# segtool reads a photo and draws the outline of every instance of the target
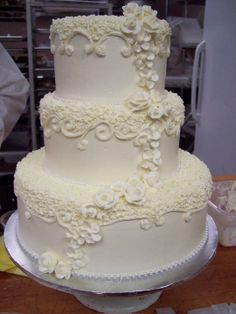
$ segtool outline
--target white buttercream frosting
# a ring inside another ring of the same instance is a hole
[[[47,94],[40,102],[40,119],[45,138],[45,148],[32,152],[18,164],[15,176],[15,192],[20,201],[21,215],[20,219],[26,227],[26,231],[20,228],[23,236],[35,228],[37,234],[41,227],[47,234],[50,229],[58,231],[58,236],[62,238],[62,246],[59,250],[50,239],[50,244],[43,249],[38,244],[38,263],[40,272],[53,274],[59,279],[67,279],[84,269],[89,269],[90,263],[88,251],[92,252],[112,246],[117,240],[116,235],[122,232],[128,237],[138,236],[142,248],[146,247],[142,239],[152,239],[158,234],[162,237],[162,229],[166,235],[170,235],[165,218],[168,216],[171,227],[178,221],[175,214],[180,213],[181,225],[187,233],[195,235],[195,240],[190,243],[189,250],[199,246],[205,224],[205,207],[211,191],[211,178],[208,168],[194,156],[182,151],[177,152],[180,128],[184,120],[184,106],[181,98],[175,94],[164,90],[165,69],[166,59],[169,54],[170,29],[167,22],[157,18],[157,13],[148,6],[141,7],[134,3],[129,3],[123,10],[123,17],[106,16],[70,17],[54,20],[50,30],[51,50],[55,54],[56,92]],[[95,256],[102,262],[105,250]],[[185,257],[189,251],[180,246]],[[115,174],[110,176],[105,180],[108,170]],[[149,261],[144,256],[144,265],[149,265]],[[116,244],[118,252],[126,252],[119,249],[120,243]],[[107,231],[111,239],[104,238]],[[192,224],[192,216],[196,213],[195,220]],[[89,179],[97,175],[98,180]],[[28,243],[40,241],[36,238]],[[182,232],[179,238],[184,241]],[[132,226],[132,235],[128,230]],[[159,243],[161,253],[163,245]],[[167,260],[173,262],[170,255]],[[177,251],[172,256],[179,256]],[[132,245],[131,239],[128,246]]]
[[[169,53],[169,50],[166,51],[165,45],[163,46],[166,37],[170,36],[170,28],[165,20],[161,20],[156,17],[157,12],[152,10],[151,7],[147,6],[140,7],[134,4],[129,4],[125,7],[123,7],[124,16],[95,16],[93,15],[87,16],[67,17],[58,19],[54,19],[50,30],[51,50],[54,54],[56,49],[55,38],[58,35],[61,42],[59,49],[60,54],[66,54],[70,56],[74,53],[74,48],[70,41],[78,34],[82,35],[88,38],[90,42],[85,48],[86,53],[89,54],[93,52],[102,57],[106,55],[105,47],[103,43],[108,36],[117,36],[123,38],[127,42],[128,46],[121,51],[124,56],[129,56],[131,52],[129,48],[134,44],[134,51],[137,52],[153,51],[162,55]],[[155,50],[152,49],[151,39],[156,43]],[[150,63],[154,58],[149,57]]]
[[[39,270],[44,273],[53,273],[58,262],[58,256],[54,253],[50,251],[47,251],[40,256],[38,261],[39,265]]]
[[[128,203],[140,206],[144,204],[145,200],[145,194],[146,190],[145,185],[140,179],[136,177],[133,177],[128,180],[124,194],[125,198]]]
[[[102,190],[100,190],[96,193],[94,198],[95,202],[95,203],[98,207],[106,210],[112,208],[119,200],[119,196],[110,188],[105,188]]]
[[[105,101],[111,99],[114,101],[125,100],[128,92],[133,90],[135,86],[139,88],[143,91],[149,91],[155,88],[163,90],[165,77],[166,59],[169,54],[170,27],[166,21],[157,18],[157,12],[153,10],[148,6],[139,7],[138,5],[130,3],[122,9],[125,16],[87,16],[69,17],[53,20],[50,32],[51,46],[51,50],[55,55],[55,62],[56,90],[59,96],[64,96],[67,98],[75,96],[81,96],[85,98],[103,99]]]
[[[68,262],[61,260],[61,257],[51,251],[46,251],[38,257],[38,261],[39,269],[42,273],[48,273],[50,274],[55,273],[56,278],[60,279],[64,278],[68,280],[71,276],[71,270],[72,272],[71,264]],[[34,257],[37,254],[33,254]]]
[[[54,268],[56,278],[61,279],[65,278],[66,279],[68,280],[71,276],[71,267],[70,263],[62,261],[59,261],[55,267],[55,270]]]

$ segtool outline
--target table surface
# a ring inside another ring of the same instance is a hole
[[[172,307],[177,314],[183,314],[192,309],[208,307],[214,304],[225,303],[236,303],[236,247],[223,247],[219,245],[214,259],[204,271],[196,277],[190,281],[164,291],[159,300],[153,305],[144,311],[138,312],[141,314],[155,314],[155,308]],[[48,288],[41,285],[28,278],[0,272],[0,312],[14,312],[22,314],[93,314],[97,312],[86,308],[82,305],[71,295]],[[235,179],[235,176],[227,176],[214,178],[216,181],[224,179]]]

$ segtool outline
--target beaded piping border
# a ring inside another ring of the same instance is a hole
[[[205,231],[202,239],[196,248],[194,249],[188,254],[184,257],[174,262],[170,263],[165,266],[145,271],[146,272],[137,272],[118,274],[98,274],[86,272],[81,273],[81,271],[76,273],[72,273],[72,276],[81,280],[110,281],[115,282],[135,280],[146,280],[155,277],[159,276],[165,272],[172,271],[177,268],[182,267],[189,262],[198,255],[206,244],[207,243],[209,231],[208,224],[206,223]],[[16,236],[18,243],[24,252],[28,256],[33,259],[37,261],[39,256],[32,250],[28,249],[25,245],[19,238],[19,231],[18,216],[17,221]]]

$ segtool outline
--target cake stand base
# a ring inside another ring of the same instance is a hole
[[[145,309],[154,303],[158,300],[162,292],[161,291],[157,292],[151,292],[146,294],[138,295],[140,294],[134,295],[113,295],[115,296],[110,295],[80,294],[82,293],[73,294],[79,301],[81,303],[87,307],[102,313],[115,314],[127,314],[137,312]]]
[[[218,241],[217,229],[213,220],[209,215],[207,221],[209,233],[207,242],[200,253],[190,261],[181,266],[152,277],[148,281],[142,280],[124,282],[120,281],[115,283],[103,281],[98,281],[88,282],[72,277],[68,280],[62,279],[60,280],[49,274],[43,274],[39,271],[37,261],[24,252],[18,242],[16,233],[18,222],[18,214],[16,211],[9,219],[5,228],[4,237],[5,246],[8,253],[13,262],[24,272],[31,278],[43,285],[58,290],[73,294],[81,303],[90,308],[103,313],[114,314],[125,314],[132,313],[143,310],[158,300],[163,290],[191,279],[199,273],[206,267],[213,257],[215,253]]]

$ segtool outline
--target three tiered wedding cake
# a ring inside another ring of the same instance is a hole
[[[15,176],[15,192],[17,196],[19,217],[17,235],[19,243],[26,252],[38,260],[40,272],[51,273],[59,278],[77,277],[81,279],[128,279],[152,276],[187,261],[199,253],[207,240],[206,207],[211,189],[211,176],[206,166],[194,156],[178,149],[180,128],[184,120],[184,106],[180,97],[164,89],[166,70],[166,61],[168,56],[171,32],[167,22],[156,17],[156,12],[148,6],[141,7],[134,3],[130,3],[123,8],[124,16],[90,16],[68,17],[54,20],[50,32],[51,48],[55,61],[56,92],[47,94],[40,102],[40,119],[44,131],[45,147],[29,154],[18,164]]]

